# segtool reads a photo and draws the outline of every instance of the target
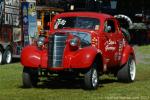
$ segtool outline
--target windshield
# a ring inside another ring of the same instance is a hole
[[[77,28],[86,29],[95,30],[99,30],[100,23],[98,19],[94,18],[84,17],[63,17],[65,18],[60,18],[56,20],[54,27],[54,29],[58,29],[73,28]]]

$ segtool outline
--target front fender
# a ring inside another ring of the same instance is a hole
[[[82,49],[78,51],[77,52],[73,57],[72,56],[71,63],[70,64],[72,68],[89,68],[92,64],[93,63],[98,52],[96,48],[92,47],[87,47]]]
[[[32,46],[30,45],[26,47],[22,50],[21,57],[21,63],[23,66],[30,67],[36,67],[34,68],[39,67],[41,59],[40,50],[38,50],[36,46]]]
[[[134,58],[135,60],[135,55],[134,50],[130,45],[126,45],[128,46],[125,46],[123,52],[121,61],[121,65],[123,65],[127,63],[129,56],[131,56],[131,54]]]

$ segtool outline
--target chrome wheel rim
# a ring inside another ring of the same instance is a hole
[[[97,87],[96,86],[98,83],[98,75],[96,70],[93,70],[92,79],[92,83],[93,87]]]
[[[12,56],[10,51],[7,51],[6,62],[9,63],[11,62],[11,57],[12,59],[11,55]]]
[[[129,66],[130,66],[130,72],[131,80],[134,81],[135,80],[136,70],[136,65],[134,60],[132,60]]]

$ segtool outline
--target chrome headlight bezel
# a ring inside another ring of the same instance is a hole
[[[40,36],[37,41],[38,48],[39,47],[40,47],[44,45],[45,37],[41,36]]]
[[[74,38],[70,40],[70,44],[73,48],[74,47],[78,46],[79,40],[77,37]]]

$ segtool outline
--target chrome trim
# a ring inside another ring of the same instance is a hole
[[[65,34],[56,33],[52,35],[49,37],[49,42],[48,49],[49,47],[48,52],[48,67],[54,68],[63,67],[61,66],[62,62],[62,59],[64,51],[65,46],[66,46],[65,42],[68,36]]]

